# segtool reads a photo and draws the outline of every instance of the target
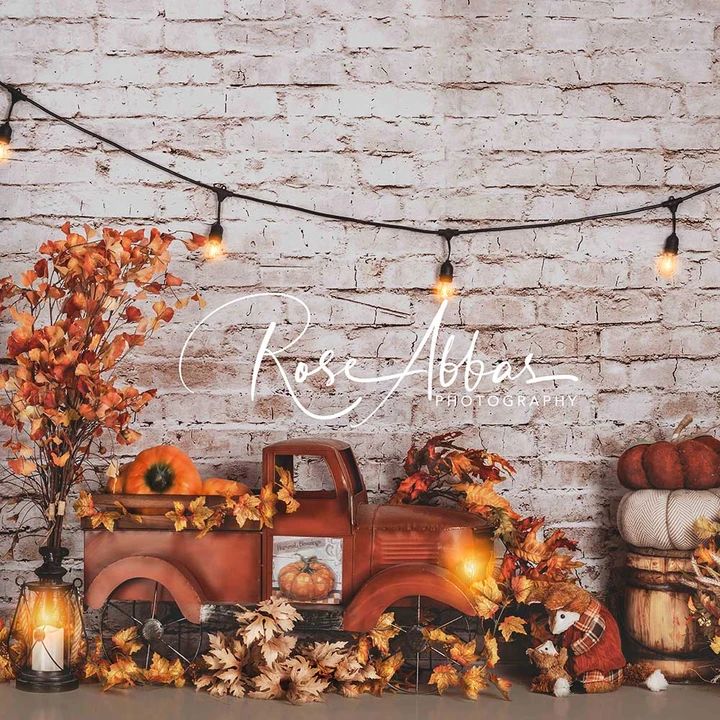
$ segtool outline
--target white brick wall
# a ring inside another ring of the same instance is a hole
[[[390,221],[461,226],[602,211],[663,198],[720,179],[720,110],[717,67],[720,8],[714,0],[464,0],[385,2],[374,0],[68,0],[56,3],[7,0],[0,4],[0,77],[27,87],[40,101],[185,172],[269,197]],[[305,420],[285,395],[272,395],[266,382],[255,407],[247,399],[249,365],[264,324],[274,316],[268,307],[225,317],[208,336],[209,350],[186,370],[198,394],[186,395],[177,378],[176,353],[200,312],[186,312],[127,368],[128,378],[160,388],[160,397],[143,419],[145,443],[176,442],[194,455],[205,472],[255,479],[263,443],[294,433],[332,433],[353,442],[372,492],[385,493],[410,440],[461,425],[518,466],[518,478],[508,491],[524,511],[542,515],[581,539],[592,587],[607,588],[619,543],[612,526],[620,490],[614,478],[614,459],[630,442],[665,431],[688,411],[705,427],[716,424],[720,379],[717,368],[720,266],[717,256],[719,194],[699,198],[681,208],[682,273],[672,289],[654,278],[653,259],[669,229],[666,213],[558,229],[456,240],[456,273],[463,295],[446,316],[453,331],[481,329],[479,348],[488,360],[534,352],[540,363],[581,375],[575,408],[460,408],[456,413],[428,404],[415,380],[369,424],[354,430],[346,419],[325,425]],[[179,258],[177,270],[205,289],[210,308],[244,291],[263,289],[303,292],[318,320],[301,351],[306,360],[330,346],[357,356],[369,373],[401,363],[436,309],[427,293],[445,249],[440,239],[334,224],[232,200],[225,205],[228,258],[223,264],[201,265]],[[64,222],[204,230],[213,216],[213,199],[205,192],[183,186],[20,105],[14,114],[14,160],[0,169],[0,231],[3,271],[15,271],[32,260],[35,247]],[[0,604],[9,602],[15,591],[12,579],[36,559],[29,541],[0,570]],[[315,389],[313,410],[335,411],[352,396],[341,382],[335,390]],[[331,293],[401,310],[407,319],[327,298]],[[82,554],[78,533],[68,534],[76,564]]]

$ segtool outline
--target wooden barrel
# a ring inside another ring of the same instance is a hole
[[[691,618],[687,602],[693,591],[682,584],[681,579],[684,575],[692,576],[691,551],[658,550],[630,547],[625,564],[627,569],[624,609],[624,628],[626,636],[630,641],[628,655],[633,661],[648,660],[657,664],[674,680],[689,680],[698,679],[698,674],[708,663],[708,644]]]

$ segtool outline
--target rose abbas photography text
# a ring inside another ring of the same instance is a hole
[[[256,400],[258,381],[261,374],[274,373],[279,384],[290,396],[294,404],[308,417],[320,421],[338,419],[356,410],[361,414],[353,426],[358,427],[366,423],[385,405],[400,393],[407,380],[414,376],[424,377],[424,395],[437,407],[520,407],[537,408],[548,407],[573,408],[577,401],[577,395],[557,391],[563,383],[570,384],[578,382],[580,378],[573,374],[540,374],[535,370],[533,353],[527,353],[519,362],[501,358],[491,362],[476,355],[480,331],[471,333],[467,349],[452,355],[457,336],[450,332],[440,344],[439,336],[448,302],[443,301],[401,368],[387,373],[371,375],[363,373],[359,360],[353,357],[339,358],[333,348],[324,349],[314,364],[293,359],[302,350],[301,340],[313,323],[310,308],[301,297],[281,292],[262,292],[240,296],[222,304],[204,316],[189,334],[180,353],[178,368],[181,381],[187,391],[194,392],[185,382],[183,367],[187,351],[200,328],[210,323],[216,315],[227,308],[267,298],[281,300],[300,306],[304,318],[296,335],[288,341],[278,341],[278,321],[268,322],[255,354],[250,385],[250,400]],[[331,413],[316,413],[303,403],[298,393],[301,386],[316,375],[326,387],[333,387],[338,378],[344,378],[356,389],[355,397],[343,407]],[[478,392],[482,381],[492,384],[493,392]],[[375,387],[381,390],[380,399],[366,397]],[[512,392],[502,389],[510,384],[516,389]],[[518,384],[527,388],[517,389]]]

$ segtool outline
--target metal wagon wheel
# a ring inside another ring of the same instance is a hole
[[[391,643],[391,650],[403,652],[405,662],[400,671],[401,675],[399,683],[392,683],[392,687],[402,692],[434,692],[428,682],[434,668],[440,664],[448,663],[461,667],[458,663],[448,656],[442,644],[429,641],[423,633],[423,628],[429,625],[456,636],[467,642],[471,639],[477,639],[481,634],[481,626],[478,618],[471,618],[452,608],[438,608],[437,603],[419,595],[414,598],[413,607],[395,608],[396,628],[400,631]]]
[[[137,637],[142,646],[132,657],[139,666],[146,669],[150,667],[154,652],[170,660],[179,659],[186,668],[200,655],[207,639],[202,624],[197,625],[186,619],[178,606],[172,599],[172,595],[160,582],[151,582],[151,601],[128,601],[109,599],[103,607],[100,619],[100,634],[105,654],[108,659],[113,660],[117,650],[111,639],[118,631],[132,626],[137,627]]]

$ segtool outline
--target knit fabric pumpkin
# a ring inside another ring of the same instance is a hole
[[[695,520],[705,517],[714,519],[720,517],[720,489],[702,490],[673,490],[647,489],[627,493],[621,500],[617,515],[617,525],[621,536],[628,543],[637,547],[652,548],[663,550],[692,550],[701,542],[694,531]]]

